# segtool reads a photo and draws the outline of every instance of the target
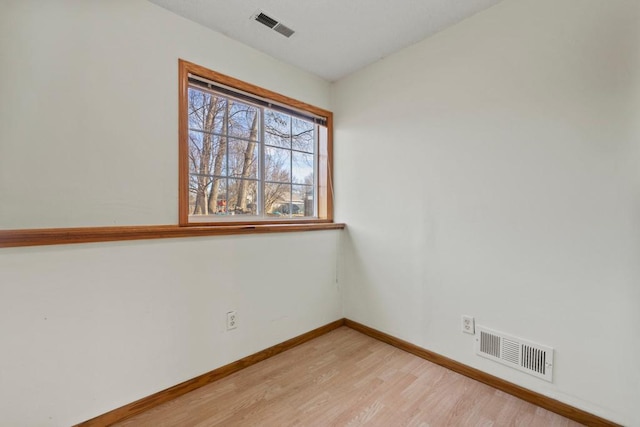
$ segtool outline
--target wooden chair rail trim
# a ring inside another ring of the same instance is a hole
[[[345,326],[419,357],[497,389],[582,424],[592,427],[621,427],[620,425],[564,403],[486,373],[410,343],[385,333],[345,318]]]
[[[167,402],[205,385],[223,378],[236,372],[325,334],[344,325],[344,319],[340,319],[256,353],[184,382],[139,400],[78,424],[73,427],[88,427],[107,426],[146,411],[163,403]]]
[[[69,244],[135,240],[194,237],[223,235],[292,232],[338,229],[344,229],[346,224],[313,222],[314,223],[253,224],[202,226],[186,226],[172,225],[105,227],[56,228],[48,229],[0,230],[0,248]]]

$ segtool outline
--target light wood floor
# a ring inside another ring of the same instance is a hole
[[[580,426],[572,421],[371,338],[346,327],[343,327],[290,350],[116,425],[121,426],[255,426],[431,426]]]

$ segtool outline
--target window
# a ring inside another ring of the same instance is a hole
[[[180,65],[180,225],[285,223],[332,222],[331,169],[331,112],[320,109],[181,60]]]

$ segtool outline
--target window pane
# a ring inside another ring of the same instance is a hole
[[[228,176],[227,167],[227,148],[226,137],[215,136],[211,138],[211,160],[208,169],[210,175],[219,176]],[[206,143],[205,146],[205,154],[202,156],[206,158]]]
[[[195,89],[189,87],[189,115],[188,119],[189,121],[188,125],[190,129],[196,129],[208,132],[222,133],[224,131],[223,126],[224,116],[227,102],[225,98]]]
[[[226,146],[224,143],[225,138],[195,131],[189,131],[189,169],[190,173],[209,175],[224,175],[226,170]]]
[[[207,202],[207,197],[211,190],[212,178],[207,176],[199,176],[191,174],[189,182],[189,215],[205,215],[208,213]]]
[[[257,140],[258,124],[258,111],[256,107],[236,101],[229,100],[229,135],[232,136],[249,139],[254,141]]]
[[[258,187],[256,181],[237,179],[229,179],[229,192],[228,213],[231,215],[256,215],[258,211],[257,202],[258,204]]]
[[[190,192],[189,196],[190,207],[189,211],[190,215],[199,215],[226,214],[227,186],[226,178],[216,178],[190,175]]]
[[[311,154],[292,152],[292,182],[302,184],[313,185],[314,181],[314,156]]]
[[[229,150],[228,154],[229,158],[229,176],[245,178],[258,178],[258,160],[259,148],[257,143],[240,140],[231,139],[229,143]]]
[[[314,131],[315,127],[313,123],[296,118],[292,118],[292,149],[313,153],[315,142]]]
[[[265,177],[266,181],[283,182],[291,182],[291,151],[289,150],[270,147],[265,147]]]
[[[311,217],[315,215],[314,208],[314,187],[311,185],[292,185],[292,216],[300,216]]]
[[[287,115],[271,110],[266,109],[264,113],[265,119],[265,144],[270,145],[287,148],[291,148],[291,117]]]
[[[215,178],[211,186],[211,191],[208,195],[208,205],[210,214],[225,215],[227,212],[227,179],[223,178]]]
[[[201,132],[189,131],[188,135],[189,137],[189,173],[199,173],[202,157],[203,139],[203,135]]]
[[[267,183],[265,186],[265,211],[268,216],[289,216],[288,213],[283,212],[283,210],[289,209],[291,186],[290,184],[279,184]],[[283,208],[284,204],[288,208]]]

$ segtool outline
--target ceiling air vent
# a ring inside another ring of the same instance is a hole
[[[279,22],[272,18],[261,12],[255,16],[255,20],[261,23],[270,28],[274,28],[278,23]]]
[[[553,359],[553,349],[549,347],[534,343],[480,326],[478,326],[476,340],[476,354],[551,382],[552,381]]]
[[[293,35],[295,31],[262,12],[258,12],[252,16],[254,20],[261,23],[266,26],[283,35],[288,38]]]

